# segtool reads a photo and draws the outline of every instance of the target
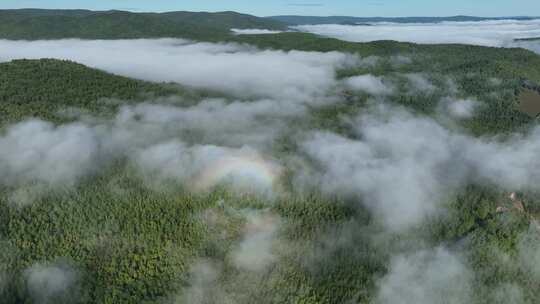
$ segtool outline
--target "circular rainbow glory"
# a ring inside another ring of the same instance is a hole
[[[256,151],[245,149],[231,151],[204,166],[203,170],[196,177],[194,181],[194,186],[195,190],[207,190],[218,185],[226,185],[231,187],[235,190],[243,192],[263,194],[269,194],[273,193],[282,170],[280,166],[261,157]]]

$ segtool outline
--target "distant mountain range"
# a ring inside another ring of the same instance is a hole
[[[435,23],[447,21],[462,22],[472,21],[472,22],[496,20],[505,20],[509,19],[514,20],[532,20],[540,18],[540,17],[517,16],[511,17],[486,17],[464,16],[436,17],[363,17],[341,16],[329,16],[327,17],[311,16],[282,15],[284,16],[272,16],[267,18],[285,23],[289,25],[306,25],[329,24],[336,24],[353,25],[357,24],[364,25],[368,23],[383,22],[406,23]]]
[[[531,37],[527,38],[517,38],[513,40],[516,42],[527,42],[536,41],[540,41],[540,37]]]
[[[230,34],[230,30],[234,28],[243,29],[260,29],[283,30],[288,27],[282,22],[267,18],[263,18],[234,12],[220,12],[216,13],[198,12],[186,12],[182,11],[161,13],[138,13],[123,11],[57,10],[29,9],[22,9],[18,10],[0,10],[0,39],[49,39],[72,38],[95,39],[146,38],[173,37],[179,37],[191,39],[203,39],[208,40],[217,39]]]

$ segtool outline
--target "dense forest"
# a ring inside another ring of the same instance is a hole
[[[19,60],[0,64],[0,95],[1,105],[0,119],[3,125],[21,120],[28,117],[41,117],[53,121],[62,121],[61,111],[71,108],[81,108],[90,112],[107,113],[112,113],[119,105],[109,102],[104,99],[120,99],[124,101],[142,100],[150,96],[159,97],[173,94],[182,95],[192,94],[191,90],[182,88],[178,85],[160,85],[112,75],[98,70],[88,68],[77,63],[47,59],[34,61],[30,60]]]
[[[167,170],[179,164],[167,158],[161,172],[142,173],[140,165],[142,145],[172,138],[191,144],[201,153],[215,154],[199,147],[233,140],[236,133],[259,136],[257,126],[244,123],[245,108],[260,102],[224,91],[191,87],[173,83],[148,82],[115,75],[70,61],[49,59],[0,62],[0,148],[0,169],[7,175],[0,178],[0,294],[3,303],[307,303],[365,303],[384,304],[407,303],[536,303],[540,296],[540,225],[540,196],[537,189],[502,187],[490,176],[451,187],[440,199],[437,212],[426,213],[421,221],[392,230],[370,202],[377,196],[343,194],[326,191],[332,179],[313,185],[320,171],[331,171],[301,144],[313,134],[338,136],[342,142],[368,140],[371,133],[359,131],[354,125],[357,116],[369,120],[374,101],[384,98],[384,111],[407,112],[397,118],[383,112],[381,128],[389,121],[412,121],[423,126],[458,133],[447,138],[488,145],[508,137],[527,138],[539,121],[519,111],[519,95],[525,84],[540,85],[540,56],[522,49],[504,49],[457,45],[421,45],[393,42],[353,43],[301,33],[235,36],[212,28],[219,16],[220,28],[247,27],[280,27],[228,13],[202,16],[179,13],[144,15],[121,12],[94,13],[86,11],[22,11],[20,16],[0,11],[0,37],[18,39],[79,37],[86,38],[180,37],[243,45],[287,55],[296,52],[341,52],[367,58],[377,58],[376,63],[337,67],[336,84],[328,103],[307,103],[305,110],[278,118],[257,111],[253,119],[266,130],[278,125],[267,150],[284,168],[272,186],[281,190],[277,197],[240,190],[224,182],[203,191],[192,191],[193,185],[176,175],[200,161],[195,152],[180,150],[189,156],[173,174]],[[366,73],[392,84],[392,91],[384,96],[339,85]],[[447,97],[482,102],[475,114],[452,120],[442,107]],[[74,132],[76,144],[83,133],[130,143],[121,153],[110,139],[76,150],[70,141],[62,142]],[[40,138],[53,138],[61,149],[75,150],[65,155],[54,147],[43,153]],[[426,158],[442,152],[427,145],[417,151],[401,153]],[[87,169],[83,175],[69,175],[69,168],[49,164],[76,164]],[[389,178],[388,192],[393,192],[402,176]],[[33,161],[34,167],[17,168],[19,160]],[[449,176],[461,165],[443,165]],[[25,147],[20,159],[10,147]],[[29,136],[38,143],[27,143],[15,135]],[[420,188],[436,188],[428,177]],[[231,119],[225,116],[229,105],[236,111]],[[261,162],[248,151],[249,164]],[[397,151],[380,151],[382,160]],[[387,139],[378,140],[377,149],[384,149]],[[107,151],[94,157],[89,152],[101,149]],[[235,162],[244,150],[226,159]],[[390,173],[408,177],[406,170]],[[218,127],[199,126],[199,120]],[[199,115],[192,121],[183,114]],[[239,126],[227,126],[228,118]],[[90,155],[79,162],[79,154]],[[201,112],[210,112],[210,121]],[[96,32],[92,22],[101,25]],[[156,145],[158,150],[169,146]]]
[[[47,10],[28,9],[24,10],[0,10],[0,39],[53,39],[70,38],[93,39],[116,39],[174,37],[193,39],[218,39],[229,34],[229,29],[259,28],[283,30],[287,27],[280,22],[233,12],[209,13],[182,12],[152,13],[135,13],[123,11],[106,11],[100,12],[80,10]]]

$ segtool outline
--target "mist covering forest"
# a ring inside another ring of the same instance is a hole
[[[385,304],[410,303],[536,303],[540,297],[540,130],[536,116],[520,108],[524,91],[532,102],[540,102],[540,56],[526,49],[449,44],[418,44],[391,41],[351,42],[299,32],[284,32],[279,24],[260,26],[250,16],[249,23],[234,22],[232,33],[179,37],[158,31],[103,37],[106,27],[81,27],[88,36],[65,33],[28,39],[23,28],[7,40],[0,40],[0,294],[1,303],[362,303]],[[77,18],[108,18],[81,12],[68,18],[53,14],[63,22],[79,22]],[[29,24],[41,24],[50,18],[34,11]],[[4,14],[14,28],[21,16]],[[128,16],[134,25],[138,16]]]

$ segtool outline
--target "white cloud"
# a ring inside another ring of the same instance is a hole
[[[366,110],[353,124],[355,139],[346,138],[335,134],[324,132],[317,132],[301,144],[301,149],[322,166],[319,177],[311,172],[308,177],[299,171],[297,179],[300,185],[316,183],[317,187],[328,193],[356,197],[375,212],[390,229],[398,230],[420,223],[426,216],[437,212],[440,201],[463,185],[473,181],[479,183],[492,183],[506,190],[521,190],[534,189],[540,181],[540,174],[535,168],[540,165],[537,155],[540,151],[540,128],[536,128],[526,136],[517,136],[501,142],[496,138],[488,138],[480,139],[449,131],[430,118],[417,117],[398,108],[380,106],[373,110]]]
[[[476,100],[470,99],[454,99],[448,98],[450,99],[444,99],[441,104],[451,116],[458,119],[464,119],[471,118],[474,114],[475,110],[478,108],[479,104]]]
[[[178,179],[194,191],[208,190],[215,186],[225,183],[240,192],[247,192],[268,195],[272,194],[281,170],[278,165],[262,158],[258,152],[250,148],[234,149],[208,145],[204,146],[198,145],[189,147],[178,140],[152,146],[137,153],[134,159],[136,163],[146,176],[153,176],[157,173],[157,177]]]
[[[499,21],[460,22],[423,23],[419,24],[413,23],[376,23],[371,26],[355,26],[330,24],[322,25],[308,25],[296,26],[299,30],[350,41],[359,42],[366,42],[378,40],[393,40],[397,41],[432,44],[447,43],[456,43],[498,47],[513,46],[520,46],[540,51],[540,43],[513,43],[514,38],[540,37],[540,20],[523,21],[509,20],[501,20]]]
[[[276,236],[280,223],[279,217],[269,214],[261,214],[252,212],[247,215],[247,223],[244,229],[244,235],[242,240],[238,246],[233,250],[232,255],[233,262],[237,268],[250,271],[259,272],[264,270],[270,265],[277,260],[273,250],[273,246],[276,241]]]
[[[471,302],[473,274],[469,271],[467,266],[455,255],[443,248],[437,248],[433,250],[420,251],[410,255],[405,254],[394,257],[390,264],[389,273],[379,281],[379,289],[375,304],[394,304],[398,303],[407,304],[463,304]]]
[[[408,90],[412,93],[418,93],[418,92],[426,94],[431,94],[435,92],[436,88],[433,84],[425,75],[417,73],[410,73],[404,75],[408,82]]]
[[[540,54],[540,40],[536,41],[522,41],[513,43],[512,46],[519,47],[523,48],[528,49],[539,54]]]
[[[335,83],[335,70],[340,67],[357,64],[358,58],[352,55],[336,52],[321,53],[315,52],[259,50],[251,46],[235,44],[199,43],[176,39],[160,39],[156,40],[92,40],[12,41],[0,40],[0,61],[25,58],[31,59],[46,58],[69,59],[96,68],[120,75],[151,81],[164,82],[174,82],[196,87],[221,91],[241,97],[270,97],[289,100],[310,100],[317,96],[324,95]]]
[[[281,166],[265,155],[264,151],[270,148],[272,141],[285,127],[284,119],[303,114],[304,108],[294,103],[276,107],[279,101],[263,100],[248,102],[230,102],[220,99],[209,99],[190,107],[181,107],[172,105],[144,103],[132,106],[123,106],[112,120],[104,121],[87,117],[78,123],[69,123],[57,126],[41,120],[27,120],[10,126],[0,138],[0,184],[15,187],[24,186],[11,192],[11,201],[19,205],[24,205],[40,197],[40,193],[50,190],[48,186],[71,186],[76,184],[81,178],[98,172],[113,160],[119,158],[131,160],[144,178],[149,176],[168,179],[175,179],[195,191],[203,191],[224,183],[239,191],[271,195],[281,174]],[[261,124],[261,119],[267,123]]]
[[[285,126],[284,121],[301,116],[305,113],[305,107],[300,104],[283,100],[259,100],[242,102],[238,101],[229,102],[223,99],[206,99],[191,107],[181,107],[173,105],[144,103],[133,106],[123,106],[114,120],[113,139],[118,142],[129,140],[139,141],[158,140],[181,136],[183,132],[197,133],[196,143],[208,143],[224,145],[241,146],[245,145],[262,146],[269,143]]]
[[[2,174],[0,182],[10,185],[34,181],[35,180],[52,184],[73,184],[85,172],[91,171],[97,160],[99,145],[98,138],[90,127],[77,123],[56,127],[52,124],[38,120],[32,120],[16,124],[7,129],[6,135],[0,137],[0,170]]]
[[[348,78],[344,79],[344,83],[349,89],[357,91],[362,91],[376,96],[381,95],[387,95],[392,94],[394,90],[392,86],[385,83],[382,78],[370,75],[361,75],[359,76],[355,76]]]
[[[246,223],[243,229],[241,239],[234,243],[223,263],[214,260],[202,259],[197,260],[190,269],[189,287],[183,289],[181,294],[173,297],[173,303],[191,303],[195,304],[212,303],[236,304],[253,302],[253,294],[258,294],[260,290],[255,288],[260,288],[268,279],[270,265],[277,261],[277,257],[274,253],[274,246],[278,241],[277,232],[281,224],[281,218],[267,211],[241,210],[246,219]]]
[[[398,115],[387,121],[367,116],[362,117],[355,129],[363,140],[354,140],[328,133],[319,133],[303,144],[303,148],[309,155],[323,164],[323,171],[320,183],[323,191],[344,195],[351,194],[356,195],[382,219],[389,228],[400,229],[420,221],[426,214],[431,214],[437,210],[437,200],[441,198],[445,188],[454,186],[459,180],[445,180],[452,178],[452,172],[447,172],[442,169],[449,166],[454,148],[446,145],[449,135],[445,130],[428,119],[419,119]]]
[[[209,260],[199,260],[190,268],[190,286],[182,291],[181,295],[175,297],[173,303],[191,303],[195,304],[216,303],[233,304],[234,302],[220,285],[219,279],[222,274],[220,265]]]
[[[250,35],[269,34],[275,34],[283,32],[281,31],[272,30],[264,29],[231,29],[232,32],[239,35]]]
[[[530,229],[522,235],[518,245],[519,253],[519,260],[521,264],[522,269],[529,273],[534,280],[540,280],[540,223],[536,219],[531,225]]]
[[[25,270],[26,281],[29,292],[32,297],[36,302],[45,304],[50,303],[55,303],[68,301],[73,303],[77,301],[75,285],[77,280],[77,273],[72,269],[66,266],[56,265],[48,265],[36,264]],[[69,298],[73,296],[76,298]]]

